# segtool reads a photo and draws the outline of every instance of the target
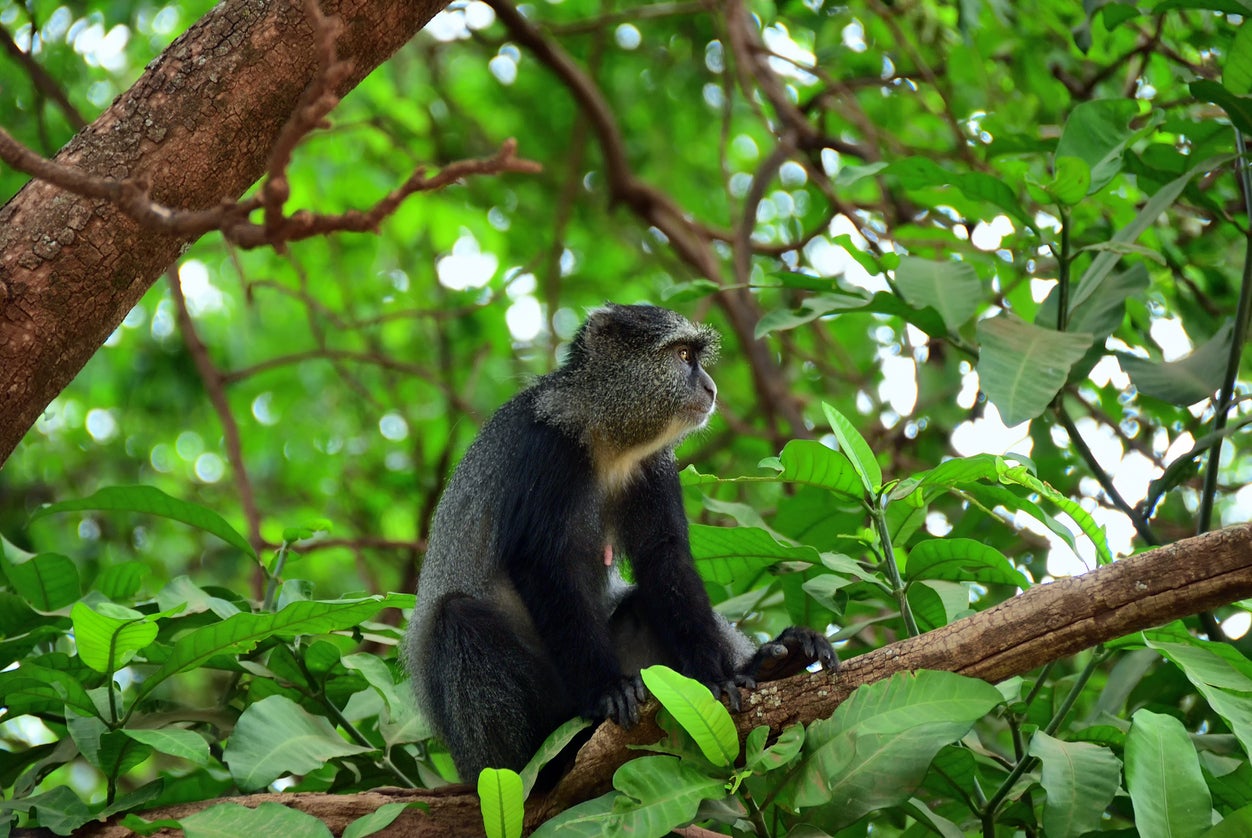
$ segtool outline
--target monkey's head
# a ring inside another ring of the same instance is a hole
[[[674,312],[651,305],[610,305],[592,311],[572,341],[564,366],[550,377],[537,403],[542,416],[579,436],[599,458],[602,453],[615,457],[630,451],[635,462],[651,453],[677,443],[686,434],[704,425],[714,410],[717,388],[703,366],[715,360],[720,338],[710,327],[695,325]]]

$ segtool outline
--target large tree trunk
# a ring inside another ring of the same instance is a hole
[[[206,209],[240,195],[264,173],[273,144],[309,83],[319,75],[317,41],[300,0],[225,0],[166,49],[131,89],[69,142],[55,160],[103,177],[146,179],[155,201],[176,209]],[[146,291],[193,238],[157,232],[140,225],[107,200],[80,197],[41,181],[32,181],[0,210],[0,465],[4,462],[46,406],[73,378]],[[338,57],[353,62],[336,92],[343,95],[411,38],[449,0],[323,0],[323,13],[341,18],[342,28],[336,42]]]

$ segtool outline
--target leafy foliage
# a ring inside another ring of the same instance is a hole
[[[1252,35],[1242,2],[1051,4],[901,2],[606,5],[572,0],[527,6],[527,14],[603,91],[629,167],[711,235],[712,276],[683,261],[672,237],[613,194],[595,119],[482,2],[455,6],[349,95],[293,161],[290,204],[335,213],[381,196],[416,166],[487,154],[512,135],[544,174],[483,179],[408,201],[377,235],[307,240],[286,252],[233,252],[208,235],[177,266],[191,323],[209,355],[200,358],[175,327],[177,302],[163,282],[153,287],[0,471],[0,800],[0,831],[34,823],[61,835],[111,813],[146,831],[137,811],[266,787],[351,792],[386,785],[435,786],[455,773],[414,706],[396,652],[436,498],[477,425],[529,376],[551,369],[586,308],[606,300],[663,302],[714,324],[724,336],[717,415],[708,433],[681,450],[695,559],[719,610],[762,639],[795,622],[829,631],[846,657],[988,608],[1029,586],[1249,515],[1247,427],[1215,420],[1231,406],[1246,417],[1247,179],[1235,163],[1236,132],[1252,130]],[[668,714],[666,741],[616,772],[613,791],[543,824],[541,835],[660,834],[694,821],[737,834],[1190,834],[1244,834],[1252,820],[1252,648],[1236,629],[1249,610],[1240,602],[994,686],[941,672],[902,675],[858,691],[831,719],[731,741],[726,710],[697,685],[659,669],[645,677]],[[89,121],[210,4],[0,3],[0,26],[66,93],[67,109],[19,61],[0,60],[0,125],[47,155],[71,136],[75,109]],[[325,834],[325,825],[286,807],[225,804],[180,821],[187,834]],[[527,770],[478,777],[487,830],[513,836],[536,773],[586,726],[560,729]],[[401,810],[388,806],[348,828],[356,836],[386,827]],[[26,178],[1,169],[0,196],[17,192]],[[1212,482],[1196,477],[1221,440]]]

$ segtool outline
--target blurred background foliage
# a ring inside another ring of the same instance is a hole
[[[819,435],[820,399],[855,417],[889,475],[903,476],[957,453],[1010,450],[1032,457],[1042,476],[1098,514],[1122,554],[1133,548],[1126,517],[1114,511],[1063,431],[1045,417],[1007,433],[976,387],[971,323],[936,341],[879,305],[765,334],[766,359],[749,373],[743,339],[767,312],[801,311],[824,291],[892,290],[872,260],[901,253],[967,263],[977,274],[976,318],[1007,309],[1030,321],[1057,275],[1058,211],[1032,184],[1051,182],[1051,155],[1068,117],[1085,100],[1120,99],[1130,127],[1156,126],[1130,146],[1112,183],[1067,209],[1074,250],[1107,241],[1133,218],[1144,196],[1197,160],[1234,148],[1229,122],[1188,92],[1188,81],[1216,77],[1238,27],[1202,3],[1173,3],[1167,12],[1110,2],[1088,17],[1079,5],[1045,4],[1029,10],[999,3],[753,3],[768,76],[735,50],[729,17],[683,1],[636,7],[576,0],[528,5],[525,11],[597,81],[613,113],[630,167],[701,225],[733,235],[746,225],[757,252],[736,266],[734,241],[716,242],[723,287],[750,290],[725,304],[628,205],[610,203],[595,127],[558,80],[481,3],[455,4],[342,102],[329,129],[311,136],[295,155],[290,206],[331,213],[372,204],[416,167],[489,154],[510,136],[544,174],[480,179],[408,201],[377,235],[345,235],[297,244],[289,254],[233,251],[208,235],[177,266],[193,323],[225,388],[242,443],[242,462],[231,462],[219,417],[180,332],[168,282],[159,282],[37,425],[0,474],[0,531],[24,546],[105,559],[114,550],[141,557],[164,575],[195,561],[213,581],[239,586],[252,570],[172,527],[91,515],[24,524],[35,505],[112,484],[149,483],[217,509],[248,531],[240,490],[242,464],[259,514],[261,542],[276,545],[283,527],[329,521],[331,544],[305,552],[302,572],[330,591],[408,589],[436,492],[483,418],[534,375],[550,369],[587,308],[605,301],[666,303],[714,324],[728,337],[718,374],[722,408],[709,430],[681,454],[713,473],[747,473],[791,436]],[[1110,347],[1161,359],[1205,342],[1234,311],[1243,256],[1237,182],[1228,168],[1196,183],[1140,240],[1150,285],[1130,299]],[[43,68],[81,119],[90,120],[210,4],[58,3],[0,3],[4,36]],[[1137,395],[1109,358],[1068,389],[1077,426],[1133,504],[1144,496],[1149,478],[1205,431],[1204,413]],[[74,119],[11,53],[0,64],[0,124],[48,155],[70,136]],[[923,159],[954,176],[971,171],[1008,183],[1020,203],[1015,214],[938,181],[856,175],[867,164]],[[1237,437],[1226,450],[1218,520],[1247,518],[1247,447]],[[1194,530],[1195,486],[1167,494],[1154,522],[1168,541]],[[1000,541],[1041,579],[1049,549],[1004,531]],[[788,405],[761,394],[763,373],[781,380]],[[2,169],[0,197],[20,189],[24,176]],[[783,90],[793,112],[780,111],[768,85]],[[731,304],[747,324],[737,332],[726,319]]]
[[[371,205],[416,168],[492,154],[510,136],[543,174],[480,178],[408,200],[376,235],[341,235],[294,244],[287,253],[236,250],[207,235],[174,268],[185,302],[159,281],[37,424],[0,473],[0,534],[28,552],[61,552],[80,560],[85,581],[110,563],[138,559],[150,568],[149,593],[178,574],[260,597],[260,576],[238,551],[165,520],[86,512],[27,519],[41,503],[85,496],[104,486],[144,483],[219,511],[268,556],[295,526],[322,531],[288,557],[288,573],[311,581],[316,596],[413,590],[433,506],[448,474],[484,419],[535,375],[551,370],[587,310],[605,301],[662,303],[718,327],[726,341],[716,369],[721,407],[707,430],[678,452],[704,474],[751,475],[795,437],[833,443],[821,402],[850,418],[872,448],[887,480],[906,478],[955,456],[1012,452],[1033,462],[1036,474],[1101,524],[1119,556],[1195,533],[1202,496],[1199,456],[1185,457],[1213,427],[1213,405],[1178,384],[1187,378],[1214,392],[1228,368],[1246,383],[1248,363],[1227,363],[1246,259],[1247,212],[1231,156],[1247,91],[1235,59],[1248,59],[1239,2],[1032,4],[898,0],[630,4],[585,0],[525,4],[526,19],[594,79],[615,123],[597,122],[495,9],[497,3],[455,3],[353,92],[295,153],[289,207],[332,213]],[[49,156],[212,3],[0,2],[0,125]],[[979,388],[980,320],[1007,314],[1055,329],[1058,278],[1083,276],[1103,252],[1123,257],[1106,340],[1071,365],[1056,411],[1043,404],[1012,428]],[[692,517],[714,525],[768,518],[776,534],[867,559],[864,512],[804,489],[728,482],[690,488]],[[1078,572],[1098,559],[1085,538],[1073,549],[1029,516],[952,494],[927,506],[921,534],[965,536],[999,549],[1032,581]],[[616,136],[632,174],[680,207],[684,224],[711,240],[712,269],[697,270],[636,202],[614,192],[601,141]],[[1227,436],[1214,491],[1214,526],[1247,520],[1252,506],[1247,433]],[[1141,703],[1172,702],[1196,729],[1219,720],[1188,708],[1186,680],[1163,669]],[[1209,159],[1138,237],[1118,243],[1150,196]],[[1170,381],[1154,390],[1122,369],[1124,356],[1145,358]],[[1009,592],[980,588],[945,617],[992,604]],[[901,255],[924,258],[914,294],[902,289]],[[840,626],[882,614],[877,600],[857,614],[815,610]],[[1246,610],[1236,605],[1218,615],[1234,638],[1247,630]],[[1178,459],[1154,508],[1142,508],[1151,481]],[[758,597],[765,626],[787,619],[784,606]],[[26,178],[0,168],[0,200],[19,190]],[[1211,354],[1166,367],[1217,336]],[[885,639],[869,633],[850,640],[851,652]],[[217,387],[227,396],[225,413],[205,395]],[[184,306],[203,355],[179,321]]]

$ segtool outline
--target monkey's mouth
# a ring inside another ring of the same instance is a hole
[[[688,406],[686,411],[693,428],[697,429],[705,426],[716,410],[716,404],[715,400],[711,399],[707,401],[702,401]]]

